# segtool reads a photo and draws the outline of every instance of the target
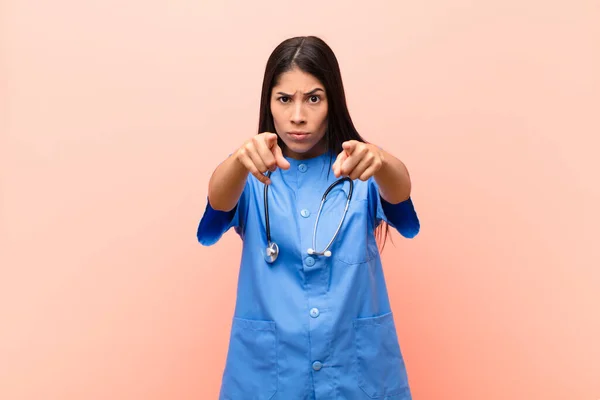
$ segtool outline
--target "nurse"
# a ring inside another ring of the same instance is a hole
[[[222,377],[219,399],[236,400],[411,399],[406,367],[399,344],[379,254],[391,227],[408,239],[419,233],[420,224],[411,199],[411,182],[406,166],[390,153],[363,139],[355,128],[348,111],[338,62],[330,47],[318,37],[309,36],[288,39],[277,46],[267,61],[261,96],[258,132],[215,168],[209,183],[207,204],[197,230],[197,238],[202,245],[213,245],[232,227],[243,240],[236,301],[225,368]],[[324,195],[332,183],[342,178],[350,178],[341,182]],[[274,254],[272,242],[279,250]]]

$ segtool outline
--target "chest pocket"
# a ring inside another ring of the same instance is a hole
[[[377,249],[373,234],[370,230],[368,203],[368,199],[353,199],[350,203],[348,210],[337,236],[330,248],[333,259],[350,265],[363,263],[368,261],[375,257]],[[319,228],[317,234],[317,247],[319,250],[324,248],[334,235],[336,230],[343,215],[345,204],[345,199],[340,198],[328,205],[325,202],[319,223]]]

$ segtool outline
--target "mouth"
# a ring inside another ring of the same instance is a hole
[[[296,131],[287,132],[289,133],[287,134],[293,139],[297,141],[302,141],[307,139],[310,135],[310,133],[308,132]]]

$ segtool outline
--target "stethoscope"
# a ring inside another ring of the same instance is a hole
[[[314,227],[312,241],[312,248],[308,249],[307,253],[311,255],[323,255],[330,258],[331,254],[330,247],[336,238],[339,232],[347,213],[352,196],[353,190],[353,181],[348,177],[344,177],[332,183],[324,193],[320,205],[317,215]],[[316,236],[319,219],[323,206],[330,191],[338,185],[342,184],[346,181],[350,182],[350,186],[343,215],[337,228],[333,236],[323,251],[316,251]],[[279,252],[279,248],[277,244],[271,240],[268,205],[268,185],[265,184],[264,191],[264,197],[265,219],[267,245],[265,259],[268,263],[272,263],[278,258]],[[271,177],[271,171],[268,171],[267,177]]]

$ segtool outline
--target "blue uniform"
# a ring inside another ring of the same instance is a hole
[[[387,222],[405,237],[412,238],[419,232],[420,224],[411,199],[394,206],[381,198],[375,180],[355,181],[352,199],[345,219],[337,238],[330,248],[331,257],[309,255],[307,250],[312,247],[314,224],[323,194],[329,185],[336,180],[331,167],[335,157],[328,153],[306,160],[287,159],[292,166],[287,170],[278,169],[272,174],[268,197],[271,237],[280,247],[279,258],[271,265],[263,259],[267,245],[265,229],[264,185],[250,174],[236,208],[230,212],[215,211],[208,202],[197,231],[198,241],[204,245],[213,245],[231,227],[244,239],[239,273],[237,296],[225,369],[223,373],[219,400],[299,400],[364,399],[409,400],[411,396],[404,362],[399,345],[374,230],[382,220]],[[316,237],[316,250],[321,252],[331,239],[343,215],[349,183],[345,182],[331,191],[323,207]]]

